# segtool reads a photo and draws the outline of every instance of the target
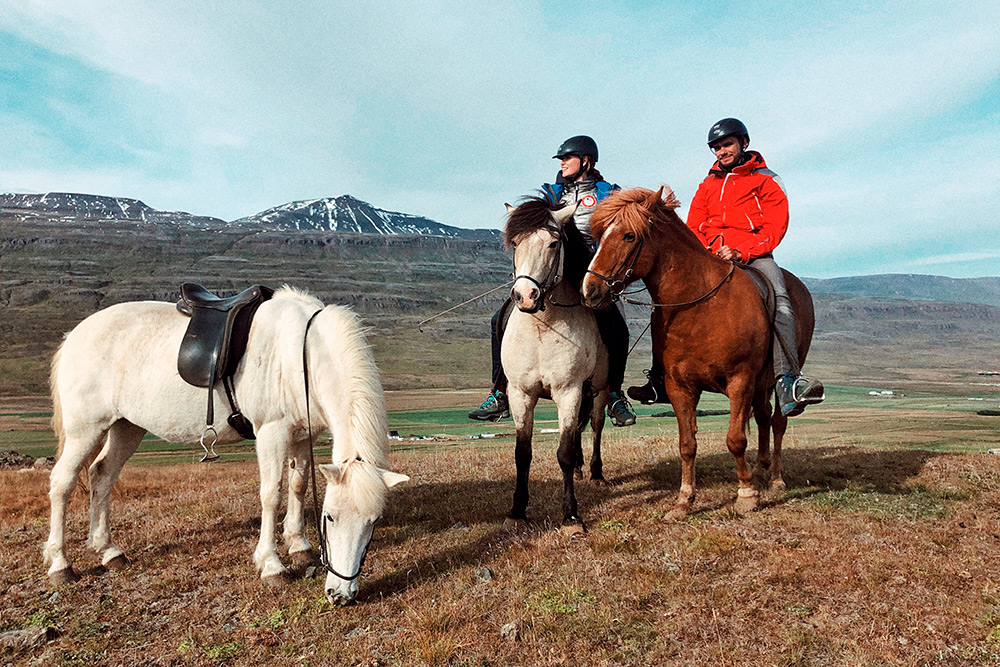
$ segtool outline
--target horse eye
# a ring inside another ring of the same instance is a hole
[[[635,241],[635,234],[631,232],[628,232],[624,234],[623,239],[630,242]]]
[[[557,247],[559,242],[558,241],[554,241],[549,244],[549,249],[553,249]]]

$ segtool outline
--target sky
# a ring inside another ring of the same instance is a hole
[[[682,201],[681,216],[714,159],[706,145],[708,127],[723,117],[738,117],[748,125],[753,147],[782,178],[790,201],[790,227],[774,257],[785,267],[808,278],[909,272],[962,277],[1000,276],[1000,2],[947,2],[659,1],[554,2],[301,0],[292,3],[258,0],[0,0],[0,192],[68,191],[136,198],[155,208],[233,219],[288,202],[349,194],[374,205],[465,228],[502,227],[505,202],[514,202],[556,177],[555,150],[567,137],[587,133],[599,143],[601,174],[624,187],[670,185]]]

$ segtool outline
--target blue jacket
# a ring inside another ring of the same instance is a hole
[[[601,180],[586,180],[582,181],[548,184],[543,184],[542,189],[552,200],[569,204],[579,202],[578,207],[574,215],[574,223],[579,230],[590,247],[591,251],[595,250],[596,244],[591,234],[589,221],[595,206],[612,192],[620,189],[618,185]]]

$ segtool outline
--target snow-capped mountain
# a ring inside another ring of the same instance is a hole
[[[43,194],[0,194],[0,207],[10,210],[21,210],[86,220],[119,220],[142,221],[154,223],[209,225],[221,225],[226,223],[219,219],[182,212],[157,210],[138,200],[129,198],[75,193],[52,192]]]
[[[87,194],[51,192],[43,194],[0,194],[0,207],[7,213],[39,214],[83,221],[115,220],[148,222],[156,224],[193,225],[204,228],[237,227],[258,230],[347,232],[395,236],[439,236],[478,239],[492,239],[500,234],[497,229],[464,229],[443,224],[427,218],[406,213],[386,211],[348,195],[338,197],[292,202],[271,208],[262,212],[229,222],[214,217],[198,216],[189,213],[157,210],[136,199]]]
[[[387,211],[348,195],[338,197],[290,202],[232,222],[231,224],[278,230],[312,230],[390,235],[428,235],[473,238],[498,234],[498,230],[469,230],[446,225],[424,217],[404,213]]]

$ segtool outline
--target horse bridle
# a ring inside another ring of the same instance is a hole
[[[520,279],[525,279],[536,285],[539,291],[539,311],[545,311],[545,303],[548,297],[549,293],[562,278],[559,272],[559,266],[563,259],[565,237],[562,229],[551,226],[546,226],[546,229],[554,235],[559,240],[559,246],[555,260],[543,282],[541,282],[532,276],[527,274],[514,275],[514,284]]]
[[[678,303],[658,303],[644,302],[626,298],[622,296],[628,280],[633,274],[633,270],[644,244],[644,239],[639,238],[637,242],[609,276],[601,274],[588,268],[586,272],[593,275],[606,282],[613,301],[620,298],[630,304],[658,308],[674,308],[695,305],[712,297],[733,274],[737,263],[730,261],[730,269],[723,278],[713,287],[700,297],[690,301]],[[616,277],[624,270],[621,278]],[[718,235],[712,242],[719,238]]]
[[[637,242],[609,276],[604,275],[588,268],[586,272],[597,277],[606,283],[612,296],[612,300],[616,300],[620,297],[627,285],[627,282],[633,274],[633,269],[644,245],[644,241],[641,237]],[[621,278],[616,277],[625,270]]]
[[[320,512],[317,493],[316,470],[313,453],[313,439],[312,434],[309,395],[309,384],[307,356],[307,338],[309,329],[315,319],[322,311],[321,309],[312,314],[306,325],[303,340],[303,370],[307,419],[307,428],[310,447],[310,466],[312,478],[312,490],[314,509],[314,515],[317,533],[320,537],[320,563],[328,572],[346,581],[352,581],[358,578],[364,566],[370,546],[374,536],[376,520],[372,525],[370,534],[365,546],[357,571],[352,576],[346,576],[336,571],[329,562],[327,546],[327,535],[326,526],[328,521],[333,522],[334,518],[322,512],[323,522],[320,521]],[[363,459],[356,457],[359,461]]]

